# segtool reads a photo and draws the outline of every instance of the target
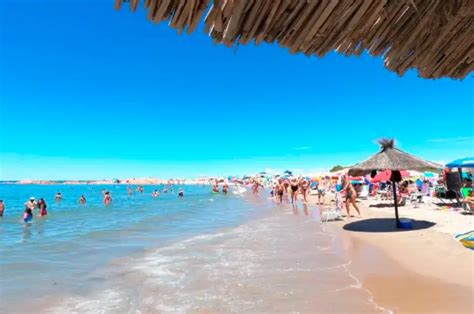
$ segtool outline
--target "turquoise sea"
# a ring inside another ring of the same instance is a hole
[[[267,191],[258,196],[233,188],[228,195],[210,193],[210,186],[183,186],[186,196],[180,199],[177,194],[179,186],[157,198],[150,196],[154,189],[162,190],[164,186],[145,186],[145,191],[129,196],[125,185],[0,185],[0,197],[6,204],[5,216],[0,221],[0,313],[96,313],[271,312],[357,311],[367,313],[378,313],[386,311],[373,302],[372,296],[349,271],[350,261],[340,251],[339,237],[325,229],[320,220],[316,206],[300,204],[296,209],[286,205],[278,206],[270,200]],[[25,225],[21,220],[25,202],[31,197],[46,199],[49,215],[41,218],[35,216],[31,225]],[[101,201],[104,188],[112,193],[112,206],[105,207]],[[60,191],[64,197],[61,203],[54,203],[54,195]],[[84,207],[77,202],[83,193],[88,200]]]

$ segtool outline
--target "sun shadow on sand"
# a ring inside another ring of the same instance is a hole
[[[437,224],[432,222],[423,220],[421,221],[417,220],[413,220],[413,229],[397,229],[395,226],[395,218],[374,218],[372,219],[368,219],[352,222],[344,225],[343,229],[348,231],[359,232],[369,232],[373,233],[392,232],[403,232],[427,229],[432,227]]]

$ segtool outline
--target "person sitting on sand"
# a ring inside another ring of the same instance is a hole
[[[464,203],[468,205],[469,205],[471,211],[474,211],[474,199],[473,192],[474,191],[470,190],[467,195],[463,200],[463,204]]]
[[[5,210],[5,205],[3,201],[3,200],[0,199],[0,217],[3,217]]]
[[[62,196],[61,192],[58,192],[55,197],[55,201],[56,203],[60,203],[62,200]]]
[[[348,217],[353,217],[355,216],[351,216],[350,213],[350,205],[352,204],[353,206],[356,210],[359,215],[360,218],[361,216],[360,211],[356,203],[357,194],[351,182],[345,177],[343,177],[342,183],[343,187],[342,192],[346,193],[345,201],[345,205]]]
[[[86,203],[86,199],[84,195],[81,195],[80,200],[79,198],[79,202],[81,205],[85,205]]]
[[[47,205],[44,199],[45,198],[40,198],[38,202],[39,214],[39,216],[46,216],[48,214],[47,209]]]
[[[112,196],[111,198],[110,192],[106,191],[104,197],[104,204],[105,206],[109,206],[110,205],[112,201]]]

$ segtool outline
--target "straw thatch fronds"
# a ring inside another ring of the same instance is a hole
[[[374,56],[382,56],[385,61],[385,66],[401,75],[411,68],[417,69],[421,77],[428,78],[448,77],[461,79],[467,76],[474,68],[474,0],[212,0],[142,0],[150,20],[156,23],[166,20],[181,33],[186,29],[189,33],[195,30],[206,12],[205,29],[216,42],[228,45],[268,42],[278,42],[281,46],[289,48],[292,53],[300,52],[321,57],[334,50],[347,55],[359,55],[366,49]],[[120,9],[122,2],[129,2],[132,10],[136,10],[141,0],[116,0],[116,8]]]
[[[383,139],[378,142],[381,146],[381,150],[367,160],[351,167],[350,166],[349,175],[364,175],[369,173],[374,170],[411,170],[424,171],[428,169],[434,169],[441,168],[442,166],[432,162],[421,159],[396,148],[394,140]]]

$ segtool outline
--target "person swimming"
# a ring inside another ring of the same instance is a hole
[[[112,200],[112,198],[109,191],[106,191],[104,197],[104,204],[105,206],[109,206],[111,204]]]
[[[47,205],[44,199],[45,198],[40,198],[38,202],[39,214],[39,216],[46,216],[48,214],[47,209]]]
[[[178,194],[179,197],[184,197],[184,190],[181,188],[180,187]]]
[[[55,201],[58,203],[60,203],[62,200],[62,193],[60,192],[58,192],[55,197]]]
[[[79,202],[81,205],[85,205],[86,203],[86,199],[84,195],[81,195],[80,200],[79,198]]]
[[[154,190],[152,194],[152,197],[155,198],[159,197],[160,196],[160,192],[158,190]]]

